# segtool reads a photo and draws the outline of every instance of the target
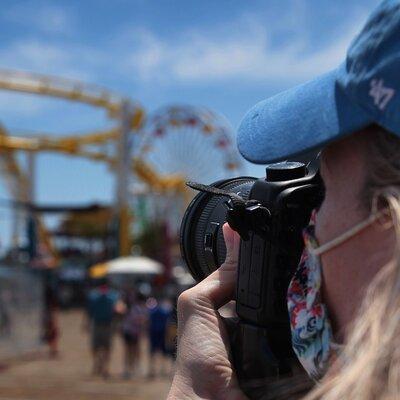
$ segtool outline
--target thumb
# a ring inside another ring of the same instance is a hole
[[[240,244],[240,238],[239,234],[230,227],[228,223],[223,224],[223,234],[226,247],[226,253],[225,264],[233,264],[237,265],[238,261]]]
[[[226,222],[223,226],[223,233],[227,251],[225,262],[216,270],[195,286],[187,291],[188,295],[193,296],[192,298],[205,299],[210,302],[213,308],[217,309],[233,299],[235,290],[237,267],[240,243],[240,237]]]

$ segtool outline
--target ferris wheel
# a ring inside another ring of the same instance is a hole
[[[244,166],[234,143],[234,135],[232,127],[224,117],[205,108],[190,106],[168,106],[160,109],[149,116],[143,130],[141,140],[136,149],[136,156],[154,168],[157,173],[164,175],[179,175],[186,181],[191,180],[207,183],[242,173]]]

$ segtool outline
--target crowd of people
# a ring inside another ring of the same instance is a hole
[[[159,374],[166,375],[171,374],[176,345],[176,318],[174,302],[170,298],[160,296],[154,297],[145,295],[131,287],[120,290],[113,289],[106,280],[100,282],[88,292],[86,311],[85,326],[90,335],[90,341],[93,358],[93,375],[108,378],[110,373],[109,367],[113,340],[115,336],[120,336],[123,342],[124,358],[122,369],[122,375],[125,379],[129,379],[133,376],[145,373],[150,378],[154,378]],[[144,358],[142,343],[148,342],[148,370],[143,372]]]

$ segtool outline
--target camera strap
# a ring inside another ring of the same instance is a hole
[[[257,200],[246,200],[236,193],[225,190],[214,186],[201,184],[194,182],[187,182],[186,185],[195,190],[220,196],[224,196],[230,199],[225,203],[228,209],[227,218],[228,225],[239,234],[243,240],[249,240],[249,231],[254,231],[260,233],[264,233],[267,226],[267,223],[271,216],[270,212],[267,208],[262,206]],[[265,224],[261,224],[264,219]]]
[[[190,182],[186,182],[186,185],[195,190],[199,191],[227,197],[232,201],[233,207],[242,208],[246,207],[246,201],[242,197],[237,194],[233,192],[229,192],[226,190],[212,186],[189,181]],[[249,200],[254,201],[255,200]]]

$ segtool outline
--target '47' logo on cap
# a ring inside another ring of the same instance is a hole
[[[383,79],[372,79],[370,83],[370,88],[369,95],[374,99],[374,103],[380,110],[384,110],[389,101],[391,100],[395,93],[394,89],[384,86],[384,82]]]

